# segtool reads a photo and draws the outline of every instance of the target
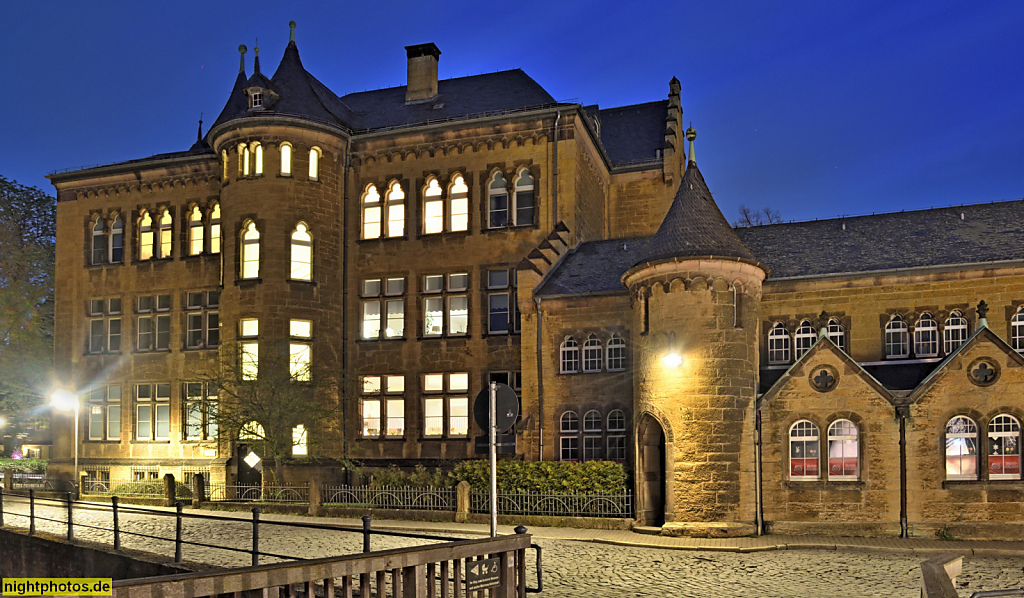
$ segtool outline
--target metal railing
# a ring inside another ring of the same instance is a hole
[[[73,491],[73,483],[69,480],[63,480],[47,477],[43,474],[23,473],[12,473],[11,488],[15,490],[27,490],[32,489],[53,492],[64,492]]]
[[[155,479],[142,480],[124,479],[85,479],[82,483],[82,492],[88,494],[159,498],[164,497],[164,481]],[[188,498],[183,496],[178,498]]]
[[[207,495],[204,499],[215,502],[227,502],[234,501],[280,503],[309,503],[309,484],[280,485],[240,484],[231,485],[223,484],[207,484]]]
[[[455,511],[457,506],[457,493],[454,487],[445,488],[413,487],[394,488],[388,487],[350,486],[324,485],[321,494],[324,505],[394,509],[430,510],[439,511]]]
[[[632,494],[628,491],[614,494],[545,494],[528,492],[512,493],[498,493],[498,513],[506,515],[533,515],[587,517],[607,517],[620,518],[633,517]],[[478,513],[490,512],[490,497],[488,492],[472,491],[470,505],[471,512]]]

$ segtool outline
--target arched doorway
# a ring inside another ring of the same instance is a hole
[[[665,522],[665,471],[666,439],[664,431],[658,421],[649,414],[644,414],[638,424],[637,431],[638,454],[637,459],[637,519],[641,525],[654,526],[662,526]]]

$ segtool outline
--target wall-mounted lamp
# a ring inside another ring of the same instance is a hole
[[[676,368],[682,365],[683,360],[675,345],[675,336],[674,332],[669,332],[669,341],[667,353],[662,357],[662,361],[665,366],[671,368]]]

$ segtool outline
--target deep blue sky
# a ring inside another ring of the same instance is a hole
[[[222,107],[238,70],[238,44],[247,44],[249,73],[257,36],[264,72],[272,75],[287,43],[289,19],[297,21],[297,41],[305,67],[338,94],[405,84],[405,45],[433,41],[441,48],[440,77],[445,78],[521,67],[556,98],[609,107],[666,98],[671,76],[681,79],[684,120],[698,129],[697,160],[726,217],[733,220],[739,204],[777,209],[789,220],[1024,198],[1024,2],[874,1],[838,2],[574,2],[456,3],[434,2],[64,2],[8,0],[0,5],[0,174],[53,192],[44,175],[52,170],[124,160],[190,147],[201,112],[209,126]]]

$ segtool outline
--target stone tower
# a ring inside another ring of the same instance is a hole
[[[647,525],[663,525],[666,533],[702,536],[743,535],[755,532],[754,424],[758,357],[757,314],[762,282],[769,273],[733,231],[712,198],[695,161],[693,150],[694,129],[685,131],[690,144],[687,166],[677,194],[660,228],[650,240],[644,258],[621,277],[633,300],[634,367],[637,509],[639,521]]]

